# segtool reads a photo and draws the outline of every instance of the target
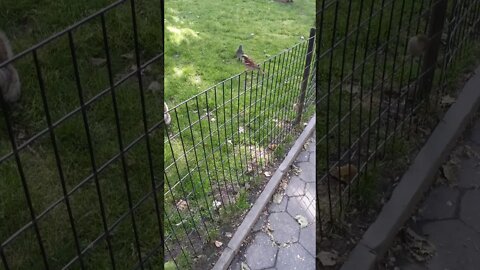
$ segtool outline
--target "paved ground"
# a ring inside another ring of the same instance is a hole
[[[443,172],[448,180],[434,187],[432,191],[428,194],[420,209],[413,229],[421,235],[425,236],[435,247],[435,255],[423,265],[405,256],[397,258],[397,269],[406,270],[428,269],[437,270],[480,270],[480,120],[477,121],[472,130],[468,131],[463,141],[459,143],[453,152],[450,161],[443,166]]]
[[[293,270],[297,269],[306,270],[315,269],[315,261],[314,257],[315,251],[315,205],[316,190],[315,175],[315,133],[309,140],[307,148],[299,154],[294,164],[302,170],[296,175],[291,172],[292,176],[284,192],[281,188],[276,192],[284,195],[275,196],[269,204],[266,210],[254,227],[245,246],[234,259],[229,269],[234,270],[256,270],[264,269]],[[304,224],[303,229],[300,223]]]

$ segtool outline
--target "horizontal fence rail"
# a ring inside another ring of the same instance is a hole
[[[234,219],[250,208],[249,199],[256,189],[260,188],[265,173],[272,169],[273,161],[285,153],[285,146],[294,139],[293,135],[298,126],[303,127],[303,124],[295,125],[295,119],[301,113],[305,114],[302,119],[311,116],[314,111],[316,67],[314,49],[315,33],[312,29],[310,38],[261,63],[260,69],[241,73],[219,83],[170,109],[172,122],[168,128],[165,140],[165,240],[166,260],[173,263],[180,269],[192,267],[198,269],[202,267],[189,259],[202,255],[213,256],[217,250],[207,249],[213,245],[219,232],[219,226],[237,223]]]
[[[317,19],[318,39],[316,51],[318,56],[316,100],[317,130],[317,213],[321,247],[324,242],[352,210],[363,212],[369,211],[369,199],[375,198],[376,186],[384,171],[395,170],[400,158],[408,152],[407,146],[412,137],[426,136],[438,122],[449,105],[453,103],[458,80],[469,61],[465,61],[467,53],[477,52],[480,30],[480,1],[424,0],[420,1],[400,0],[385,0],[329,1],[323,0],[318,5]],[[429,41],[421,55],[415,55],[409,47],[412,36],[425,35]]]
[[[161,107],[163,90],[156,92],[147,90],[148,83],[162,77],[163,67],[163,1],[146,1],[122,0],[114,3],[0,64],[1,69],[11,64],[18,70],[22,87],[22,97],[17,104],[7,104],[1,97],[0,156],[0,269],[101,269],[158,268],[163,265],[163,170],[162,166],[164,125]]]

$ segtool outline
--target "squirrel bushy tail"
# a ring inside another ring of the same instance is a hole
[[[164,101],[164,121],[167,126],[170,125],[171,121],[171,117],[168,111],[169,111],[167,104]]]
[[[20,97],[21,92],[20,87],[21,87],[20,80],[17,71],[11,63],[4,67],[0,68],[0,92],[2,96],[4,101],[8,103],[13,103],[18,101]],[[0,30],[0,64],[8,60],[13,57],[13,52],[9,41],[6,35]]]
[[[0,64],[13,57],[13,54],[10,43],[8,39],[5,34],[0,29]]]

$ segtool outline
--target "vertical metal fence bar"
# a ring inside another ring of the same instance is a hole
[[[348,160],[348,164],[352,164],[352,153],[353,149],[352,140],[352,135],[353,131],[352,128],[353,120],[352,122],[353,112],[353,95],[354,97],[353,89],[355,81],[355,74],[357,59],[357,55],[359,44],[360,29],[355,29],[356,34],[355,37],[353,57],[352,61],[351,76],[350,94],[349,103],[349,108],[348,139],[349,151]],[[359,6],[357,24],[355,25],[360,25],[362,18],[363,11],[364,7],[364,0],[361,0]],[[348,194],[347,203],[351,201],[351,182],[348,187]],[[359,160],[360,158],[360,153],[357,153]],[[352,7],[350,5],[349,9]]]
[[[108,34],[106,26],[105,17],[102,13],[101,18],[102,32],[104,44],[105,53],[107,62],[107,67],[110,89],[112,99],[112,103],[115,117],[116,128],[119,151],[121,156],[122,170],[124,181],[128,181],[128,176],[126,163],[124,153],[124,147],[121,130],[120,119],[117,103],[115,90],[114,83],[112,67],[111,59],[110,50],[108,39]],[[116,269],[114,256],[109,235],[107,235],[106,239],[109,252],[110,259],[112,264],[112,268]]]
[[[237,161],[237,157],[235,147],[237,141],[235,137],[234,127],[235,125],[234,120],[235,122],[234,105],[234,98],[233,83],[233,79],[230,79],[230,122],[232,123],[230,127],[231,127],[232,150],[234,162],[235,172],[236,178],[239,185],[243,182],[241,180],[239,177]],[[237,127],[237,131],[238,133],[238,129]]]
[[[296,110],[298,99],[297,101],[298,96],[297,91],[293,91],[298,87],[300,87],[302,80],[301,73],[303,66],[303,58],[304,54],[302,48],[305,46],[296,46],[292,51],[292,57],[295,61],[291,70],[290,78],[293,88],[289,94],[287,105],[288,106],[286,110],[288,112],[286,117],[289,119],[289,123],[288,127],[285,131],[289,134],[295,127],[294,123],[296,116],[297,110]],[[291,78],[293,75],[293,79]]]
[[[432,108],[432,104],[434,108],[435,107],[433,103],[420,99],[417,97],[421,94],[421,90],[418,85],[415,96],[417,100],[419,99],[419,104],[418,102],[417,107],[425,104],[422,108],[418,108],[417,110],[420,117],[417,118],[417,123],[415,123],[415,128],[414,132],[418,134],[420,126],[424,126],[428,120],[428,115],[433,115]],[[423,31],[425,33],[427,33],[429,28],[431,24],[431,17],[429,16],[425,18],[425,23]],[[430,0],[428,5],[427,10],[432,10],[433,5],[437,4],[436,0]],[[422,79],[425,74],[424,74],[421,69],[418,69],[417,74],[417,79],[419,75]],[[435,93],[430,92],[428,95],[429,100],[434,98]],[[434,64],[431,69],[435,70],[437,66],[438,56]],[[443,31],[437,33],[439,36],[439,41],[441,44],[441,38]],[[432,88],[433,86],[433,80],[436,76],[433,76],[432,81]],[[421,22],[419,21],[418,25],[421,25]],[[411,125],[414,123],[411,121]],[[439,52],[440,54],[440,49]]]
[[[261,145],[263,140],[262,135],[261,129],[262,125],[260,123],[262,122],[263,118],[262,102],[263,100],[263,91],[265,82],[265,78],[267,75],[267,81],[270,74],[269,69],[267,74],[266,71],[265,73],[266,69],[264,64],[262,67],[262,82],[260,90],[259,109],[259,113],[258,113],[260,120],[259,119],[258,132],[258,144]],[[259,165],[258,167],[262,168],[266,165],[264,160],[262,159],[266,156],[264,152],[262,155],[263,158],[260,159]],[[271,60],[267,62],[270,69],[270,66]],[[257,173],[260,173],[260,168]]]
[[[285,76],[286,68],[285,66],[286,58],[289,55],[286,53],[281,54],[281,65],[280,63],[281,68],[279,71],[279,75],[276,79],[275,85],[272,92],[274,91],[273,96],[272,116],[279,121],[283,121],[283,119],[279,119],[279,115],[278,115],[280,108],[279,104],[279,100],[283,95],[282,87]],[[274,121],[270,121],[271,127],[270,131],[272,131],[269,143],[276,144],[278,139],[280,135],[280,131],[277,130],[278,126]]]
[[[253,129],[254,129],[253,136],[255,143],[254,148],[255,146],[255,165],[257,176],[259,176],[260,175],[261,165],[260,166],[261,158],[263,153],[259,154],[257,150],[261,147],[258,142],[260,142],[259,141],[256,135],[260,127],[260,122],[258,118],[257,106],[258,100],[258,95],[259,81],[262,85],[263,84],[264,72],[261,70],[264,70],[264,65],[262,65],[261,69],[257,72],[255,90],[255,95],[254,110]],[[260,75],[262,79],[260,81]],[[249,145],[252,145],[251,141]]]
[[[211,118],[210,114],[211,112],[208,103],[208,92],[205,92],[205,101],[207,112],[207,122],[208,128],[211,147],[212,158],[214,167],[215,176],[216,184],[219,194],[222,205],[224,206],[226,205],[224,199],[222,195],[221,189],[220,178],[218,174],[218,170],[216,162],[213,139],[212,131],[211,126],[211,122],[210,124]],[[225,207],[223,208],[226,213],[227,209]]]
[[[212,213],[210,209],[209,204],[207,198],[208,198],[207,194],[205,190],[204,183],[205,180],[202,177],[200,165],[198,158],[197,151],[195,145],[196,145],[195,141],[195,137],[193,133],[192,124],[190,116],[190,111],[188,107],[188,103],[185,103],[187,113],[186,113],[188,121],[188,124],[192,141],[193,148],[196,166],[195,167],[198,173],[200,183],[202,191],[203,196],[205,201],[205,205],[207,208],[208,213],[211,219],[214,220]],[[207,238],[210,239],[210,235],[207,229]],[[208,162],[206,158],[205,160],[206,164]],[[188,160],[187,163],[187,169],[188,167]],[[206,227],[205,223],[204,224]]]
[[[403,130],[407,104],[409,95],[410,87],[410,82],[407,76],[407,81],[406,94],[402,93],[403,89],[404,81],[404,76],[406,72],[405,68],[407,61],[407,56],[406,58],[408,46],[404,46],[403,55],[404,55],[403,60],[401,65],[401,69],[398,89],[400,97],[397,100],[396,114],[397,116],[394,121],[394,126],[393,130],[396,131],[400,129],[399,133],[396,134],[400,137],[404,136]],[[415,5],[411,3],[410,15],[409,15],[406,34],[407,34],[407,39],[404,43],[408,42],[408,38],[410,38],[411,34],[411,27],[412,27],[411,23],[413,20],[414,9]],[[396,142],[397,136],[393,136],[392,143],[392,150]],[[403,106],[401,105],[403,101]]]
[[[3,267],[6,269],[4,270],[9,270],[10,268],[9,266],[3,250],[3,248],[4,247],[0,246],[0,257],[2,261]]]
[[[142,116],[145,138],[150,177],[152,188],[154,201],[157,220],[159,227],[159,232],[162,233],[161,223],[160,221],[161,219],[159,211],[159,204],[157,196],[153,165],[152,153],[151,149],[147,116],[143,82],[141,68],[141,64],[139,44],[138,30],[138,26],[136,16],[136,8],[134,0],[130,0],[130,5],[132,22],[134,42],[134,46],[136,66],[136,70],[137,76],[141,102]],[[138,236],[136,236],[140,262],[140,268],[143,269],[143,267],[140,246]],[[132,217],[135,215],[132,213]]]
[[[212,192],[214,191],[214,188],[212,182],[212,176],[210,172],[210,168],[207,160],[207,152],[205,144],[205,138],[203,134],[202,119],[200,113],[200,108],[198,100],[198,97],[195,97],[196,106],[197,110],[198,121],[201,138],[202,147],[204,155],[204,159],[206,163],[206,169],[208,177],[208,181]],[[214,206],[217,211],[219,211],[219,207],[218,205],[214,203]],[[208,114],[208,109],[207,112]]]
[[[69,198],[67,194],[67,189],[64,174],[58,149],[57,142],[51,119],[50,112],[47,101],[46,93],[42,74],[36,50],[33,50],[33,58],[37,75],[43,106],[46,119],[50,135],[50,137],[54,153],[57,169],[59,175],[62,191],[66,206],[69,219],[70,225],[74,239],[75,247],[78,258],[79,256],[80,265],[81,269],[85,269],[84,268],[83,256],[81,254],[81,250],[79,240],[71,207]]]
[[[246,71],[241,74],[244,75],[243,84],[242,90],[239,89],[239,92],[243,94],[243,101],[239,107],[239,113],[241,110],[242,116],[241,114],[242,120],[242,126],[243,142],[243,146],[245,162],[245,169],[246,167],[248,172],[248,164],[249,166],[248,158],[250,150],[249,149],[247,153],[247,140],[246,133],[247,135],[246,128],[247,130],[246,121],[246,99],[247,93],[248,71]],[[242,76],[240,76],[239,79],[240,80]],[[243,107],[243,109],[240,108]]]
[[[238,78],[237,93],[237,112],[236,110],[237,122],[238,126],[236,132],[238,135],[238,143],[242,142],[241,141],[240,124],[241,123],[240,118],[240,109],[241,83],[241,75],[240,75],[236,78]],[[244,167],[242,155],[242,148],[240,145],[239,149],[238,158],[242,173],[244,173],[246,170]],[[248,164],[245,164],[245,168],[248,168],[247,165]],[[245,182],[245,180],[243,177],[243,182]]]
[[[295,83],[293,87],[289,85],[295,80],[291,78],[296,76],[295,70],[294,70],[297,59],[296,54],[294,54],[296,48],[288,52],[287,59],[288,66],[286,78],[283,83],[283,87],[281,91],[282,93],[286,93],[282,98],[281,115],[279,118],[281,119],[280,125],[281,131],[279,138],[276,140],[283,140],[287,135],[289,131],[290,127],[289,119],[290,119],[289,115],[289,111],[292,107],[292,91],[293,93],[295,88],[296,90]]]
[[[190,207],[191,206],[187,203],[186,205],[187,211],[191,220],[193,224],[193,229],[199,237],[200,239],[201,237],[199,230],[198,232],[198,227],[192,214]],[[169,136],[167,136],[168,142],[172,155],[172,159],[175,160],[174,150],[173,149],[172,143]],[[166,174],[165,175],[165,180],[167,183],[169,189],[172,194],[172,198],[174,199],[173,190],[171,185]],[[181,180],[180,179],[179,183],[182,195],[183,194],[187,194],[186,190],[185,190],[183,181]],[[181,178],[181,175],[178,167],[176,162],[174,162],[174,166],[179,179]],[[196,250],[194,245],[190,238],[187,239],[192,247],[194,254],[196,254]],[[186,234],[188,235],[187,229],[186,228],[183,222],[181,222],[181,224],[184,228]],[[177,206],[175,209],[177,212],[179,216],[181,216],[180,212]],[[178,124],[178,119],[177,122]]]
[[[324,14],[325,4],[326,0],[322,0],[321,11],[318,11],[316,17],[318,27],[317,28],[317,40],[316,45],[318,59],[316,62],[317,68],[317,72],[320,73],[320,60],[321,48],[323,33],[324,20],[325,16]],[[320,127],[318,124],[316,127],[316,147],[317,151],[315,152],[316,160],[315,165],[317,169],[315,175],[317,180],[320,181],[322,175],[320,170],[322,163],[322,153],[318,151],[321,140],[320,139],[322,135],[320,132]],[[320,233],[320,240],[323,238],[324,232],[323,228],[324,224],[321,214],[320,200],[318,199],[319,193],[319,186],[317,183],[316,187],[317,203],[317,213],[318,225]],[[315,103],[315,112],[318,118],[321,114],[322,113],[320,104],[321,90],[320,84],[316,84],[315,95],[316,96]],[[320,263],[318,259],[316,259],[316,266]],[[327,193],[329,201],[331,197]],[[327,181],[329,180],[327,175]],[[320,76],[317,77],[320,78]]]
[[[308,79],[310,72],[310,64],[311,64],[313,48],[315,35],[315,28],[311,28],[309,38],[308,48],[306,56],[306,62],[305,66],[306,66],[303,77],[304,81],[302,83],[301,90],[298,103],[298,107],[297,116],[295,120],[294,124],[297,125],[300,123],[303,111],[305,99],[305,92],[307,87]]]
[[[335,35],[332,35],[331,40],[331,49],[329,63],[328,79],[327,92],[326,119],[325,123],[326,127],[325,129],[326,133],[325,143],[326,145],[326,153],[325,157],[326,161],[326,170],[329,171],[330,169],[330,135],[329,137],[330,129],[330,113],[331,115],[330,109],[332,86],[333,74],[333,68],[334,54],[335,50],[334,47],[336,39]],[[334,223],[333,209],[331,203],[331,196],[330,175],[331,174],[327,173],[328,192],[329,196],[330,223]],[[338,0],[335,5],[334,19],[333,23],[332,32],[335,33],[337,28],[338,18],[339,4]]]
[[[110,237],[110,232],[109,232],[106,218],[106,214],[98,176],[97,168],[95,158],[93,151],[93,147],[85,104],[84,102],[83,91],[77,60],[76,50],[72,31],[69,31],[68,34],[69,45],[71,53],[73,66],[78,94],[84,126],[89,152],[90,160],[98,197],[101,211],[102,221],[104,228],[105,233],[107,238]],[[139,258],[139,261],[141,261],[141,257],[139,247],[138,235],[136,231],[136,225],[134,220],[133,205],[131,198],[130,188],[127,180],[125,183],[126,185],[128,201],[129,201],[129,208],[132,213],[132,223],[134,227],[134,232],[136,240],[136,246]]]
[[[380,90],[380,99],[379,103],[377,125],[375,139],[375,145],[374,149],[377,158],[374,159],[374,168],[377,164],[378,157],[384,158],[382,156],[377,154],[381,151],[378,151],[380,141],[381,143],[380,136],[380,130],[382,126],[382,116],[384,96],[384,85],[386,78],[387,63],[389,56],[389,42],[387,42],[384,51],[384,55],[382,72]],[[387,29],[386,40],[390,40],[392,29],[393,17],[395,9],[395,2],[393,2],[390,12],[390,16]],[[385,121],[385,125],[388,125],[389,120],[388,116],[389,116],[388,112],[390,111],[389,102],[387,108],[387,116]],[[391,80],[393,81],[394,71],[392,69],[392,76]],[[396,50],[393,57],[396,59]],[[386,134],[385,136],[384,145],[386,144]],[[398,37],[400,33],[397,33],[397,37]],[[397,47],[398,49],[398,42]]]
[[[380,16],[378,26],[376,39],[375,44],[373,63],[373,68],[371,80],[371,84],[370,97],[368,115],[368,123],[366,129],[367,134],[366,151],[367,157],[365,167],[365,172],[369,173],[368,172],[368,168],[371,148],[370,148],[372,121],[373,105],[374,98],[375,86],[377,67],[377,60],[380,43],[380,37],[383,25],[384,12],[385,4],[385,0],[382,0],[381,5],[380,12]],[[373,166],[375,167],[376,163],[374,162]]]
[[[215,120],[217,129],[216,131],[217,135],[217,139],[219,143],[219,152],[222,171],[224,185],[225,187],[225,191],[228,201],[229,199],[228,205],[230,205],[233,201],[227,185],[228,181],[226,176],[225,173],[224,163],[222,149],[220,135],[220,131],[218,121],[219,123],[218,110],[217,89],[216,85],[214,88],[214,99],[216,106],[215,110],[216,122]],[[234,187],[232,181],[231,184],[232,190]],[[221,193],[220,196],[224,196]],[[226,204],[225,207],[227,206]]]
[[[198,207],[201,208],[201,205],[198,199],[196,199],[196,192],[197,192],[192,175],[192,173],[195,169],[196,168],[191,169],[188,159],[185,143],[183,132],[181,131],[179,118],[175,108],[175,114],[176,118],[179,128],[179,137],[182,148],[183,157],[185,160],[187,171],[187,175],[189,180],[190,180],[192,187],[192,191],[194,195],[194,197],[193,201],[195,201]],[[195,221],[195,216],[191,215],[194,226],[199,238],[202,239],[202,237]],[[189,200],[188,199],[187,193],[183,187],[182,189],[182,193],[185,197],[185,201]],[[202,219],[201,221],[206,232],[208,236],[208,229],[204,221]],[[187,114],[191,113],[189,112],[188,103],[185,103],[186,111]],[[188,202],[187,205],[189,213],[191,210]],[[181,184],[184,181],[180,180]]]
[[[174,195],[172,190],[172,186],[168,180],[168,178],[165,174],[165,180],[167,184],[168,188],[172,195],[172,198],[175,202],[175,195]],[[175,227],[173,227],[167,212],[166,215],[168,223],[172,229],[173,234],[176,239],[177,239],[177,235],[173,229]],[[178,225],[181,225],[184,230],[185,234],[188,235],[188,231],[183,221]],[[188,238],[188,242],[189,242],[193,250],[195,251],[195,248],[190,238]],[[181,216],[179,209],[176,207],[174,207],[178,215]],[[188,203],[187,206],[188,208]],[[179,240],[178,242],[180,242]],[[190,214],[190,211],[189,212]]]
[[[275,76],[273,75],[271,77],[271,83],[269,88],[269,86],[270,78],[267,78],[267,82],[265,90],[265,107],[267,123],[267,130],[262,140],[262,142],[267,141],[267,145],[268,144],[269,136],[270,132],[269,131],[271,128],[271,123],[267,119],[271,119],[270,110],[271,106],[267,106],[268,102],[271,100],[272,92]],[[277,56],[276,56],[270,60],[273,62],[272,73],[273,74],[276,74]],[[266,165],[270,164],[271,160],[270,160],[269,156],[267,156]],[[270,75],[270,64],[269,66],[269,70],[268,74]]]
[[[343,39],[344,39],[341,59],[341,66],[340,77],[338,111],[337,119],[338,125],[337,150],[337,172],[340,177],[341,173],[341,163],[342,157],[341,153],[342,149],[342,119],[343,117],[342,112],[342,108],[344,87],[343,83],[344,81],[346,56],[348,36],[349,30],[351,13],[352,9],[352,1],[349,1],[347,11],[347,18],[345,24]],[[341,216],[343,212],[342,195],[342,185],[339,186],[340,209],[339,210]],[[351,179],[351,172],[349,169],[348,175],[348,179]],[[349,141],[348,150],[350,154],[351,145]],[[350,166],[350,159],[349,157],[347,166]],[[352,95],[350,92],[350,100]],[[353,86],[353,81],[351,83]],[[350,196],[348,196],[348,201]]]
[[[227,177],[227,175],[225,175],[225,167],[223,159],[222,146],[222,140],[220,137],[220,128],[218,123],[220,118],[218,118],[218,105],[215,111],[215,116],[217,120],[215,121],[217,125],[217,137],[219,145],[220,159],[221,164],[222,162],[222,172],[226,190],[227,195],[230,200],[229,204],[233,202],[234,202],[234,200],[230,198],[230,194],[230,190],[236,190],[235,189],[235,185],[234,187],[232,176],[231,178],[232,173],[230,169],[230,177]],[[218,104],[218,103],[217,94],[217,88],[215,85],[214,90],[215,100],[215,104]],[[222,105],[224,113],[225,111],[225,101],[223,100]],[[225,136],[225,142],[224,142],[227,149],[228,149],[227,141],[227,136]],[[227,187],[228,179],[230,179],[230,189],[229,191],[228,187]],[[227,128],[225,119],[224,117],[225,124],[223,128],[223,130]],[[229,158],[227,153],[227,160]],[[225,99],[225,96],[222,98]],[[227,169],[229,168],[228,166]]]
[[[253,87],[254,76],[254,72],[253,70],[250,72],[251,76],[249,90],[249,99],[248,97],[249,102],[248,109],[248,113],[245,111],[246,114],[248,114],[247,126],[248,130],[248,136],[249,154],[251,158],[251,162],[252,170],[253,171],[256,164],[257,154],[257,149],[256,145],[252,145],[252,137],[251,132],[252,128],[251,117],[252,99]],[[257,75],[256,77],[258,78],[258,70],[257,73],[256,71]],[[253,151],[252,149],[253,146]]]
[[[359,154],[357,162],[357,167],[359,170],[358,174],[358,179],[356,183],[356,189],[359,189],[361,179],[360,179],[362,171],[362,158],[363,134],[363,100],[365,81],[365,68],[367,60],[369,43],[370,37],[372,19],[374,8],[375,1],[371,1],[368,23],[366,38],[365,43],[365,47],[363,59],[361,67],[360,84],[359,102],[360,106],[359,105],[358,124],[359,128],[358,133],[358,150],[357,150]],[[368,158],[368,151],[367,153],[367,160]]]
[[[389,135],[389,129],[391,120],[390,117],[392,102],[392,98],[394,89],[395,73],[397,62],[398,53],[399,45],[401,41],[400,38],[401,32],[404,13],[405,7],[405,0],[402,0],[402,6],[400,12],[400,16],[398,24],[396,44],[392,64],[391,79],[389,89],[390,94],[388,100],[388,104],[387,106],[388,110],[386,123],[385,134],[383,139],[385,143],[383,147],[383,156],[387,155],[386,154],[387,148],[387,138]],[[396,122],[399,116],[397,111],[393,117],[394,117],[393,121]],[[399,91],[397,101],[401,100],[401,91]],[[396,130],[395,126],[391,132],[395,134]],[[393,136],[392,141],[395,141],[395,136]],[[399,104],[397,104],[398,109]]]
[[[405,136],[405,133],[409,131],[410,126],[408,125],[407,120],[411,119],[408,112],[412,113],[412,109],[415,105],[415,101],[416,87],[418,83],[418,80],[413,81],[413,68],[416,61],[418,65],[421,63],[422,59],[416,59],[411,56],[407,59],[409,60],[409,65],[407,65],[408,69],[408,75],[406,79],[407,81],[407,91],[405,97],[405,103],[403,107],[401,126],[401,136]],[[417,23],[416,31],[415,29],[413,34],[412,32],[409,36],[419,34],[420,25]],[[412,5],[411,14],[411,19],[415,13],[414,9],[415,5]],[[422,0],[420,3],[420,10],[422,10],[424,1]],[[409,21],[409,28],[411,25],[412,21]],[[418,12],[419,14],[422,12]]]
[[[43,242],[38,225],[35,212],[31,198],[30,193],[24,172],[23,166],[21,161],[19,151],[16,143],[12,124],[10,120],[10,112],[8,107],[6,103],[3,99],[3,95],[0,95],[0,107],[4,113],[4,117],[8,135],[13,152],[17,168],[18,173],[22,183],[22,188],[25,195],[27,205],[29,210],[30,218],[32,222],[34,230],[38,243],[42,257],[42,261],[46,269],[50,269]]]
[[[225,146],[229,171],[229,175],[231,182],[232,188],[234,188],[234,178],[232,174],[232,170],[231,163],[230,159],[231,159],[229,151],[229,141],[227,131],[227,125],[225,124],[224,126]],[[225,92],[225,82],[222,82],[222,93],[223,115],[223,119],[226,123],[227,122],[226,111],[227,104]],[[240,185],[238,181],[238,176],[235,172],[237,183],[238,187]]]

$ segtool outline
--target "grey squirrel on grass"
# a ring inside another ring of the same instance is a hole
[[[21,85],[17,70],[14,67],[11,63],[4,67],[0,68],[0,91],[4,101],[8,104],[16,103],[20,98],[21,92]],[[13,57],[13,52],[9,41],[5,34],[0,30],[0,64],[8,60]]]

